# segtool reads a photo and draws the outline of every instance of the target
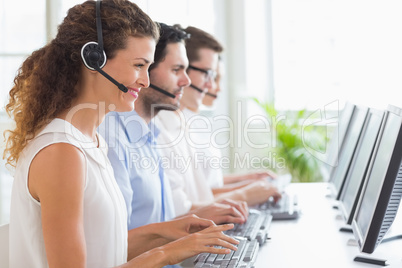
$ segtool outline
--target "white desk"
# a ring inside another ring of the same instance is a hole
[[[339,228],[344,226],[344,221],[336,217],[341,213],[332,207],[336,200],[326,197],[328,193],[326,183],[303,183],[299,184],[291,184],[289,190],[297,193],[299,205],[303,211],[298,220],[282,221],[276,221],[272,222],[269,235],[272,238],[266,244],[261,247],[255,265],[256,268],[260,268],[273,267],[277,268],[312,267],[326,267],[346,268],[361,267],[381,267],[383,266],[354,262],[353,260],[355,256],[366,256],[379,258],[388,260],[388,268],[402,267],[402,240],[395,240],[391,242],[380,244],[373,254],[365,254],[360,252],[357,246],[351,246],[347,245],[348,239],[354,239],[353,233],[345,233],[339,232]],[[400,212],[391,229],[392,233],[402,234],[402,221],[400,221]],[[396,232],[399,227],[400,233]]]

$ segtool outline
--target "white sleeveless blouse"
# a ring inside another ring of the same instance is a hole
[[[98,134],[99,148],[87,137],[69,123],[61,119],[55,119],[44,128],[27,146],[23,151],[18,161],[14,178],[11,203],[9,233],[10,239],[10,267],[48,267],[43,237],[41,219],[41,204],[30,195],[27,184],[30,164],[37,153],[46,146],[57,143],[69,143],[81,150],[85,154],[87,171],[84,195],[84,227],[87,255],[87,267],[111,267],[123,264],[127,261],[127,214],[123,197],[114,178],[113,171],[107,156],[107,146],[102,137]]]

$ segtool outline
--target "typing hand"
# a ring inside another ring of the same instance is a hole
[[[180,239],[173,242],[167,244],[160,248],[165,252],[168,257],[168,264],[172,265],[180,262],[188,258],[196,255],[200,253],[205,252],[219,254],[228,254],[232,250],[238,250],[234,245],[240,244],[237,240],[222,233],[225,231],[233,228],[233,224],[226,224],[224,225],[212,226],[199,232],[186,236]],[[220,246],[224,248],[217,248],[213,246]]]
[[[278,176],[272,171],[271,171],[267,170],[269,171],[258,172],[250,173],[246,175],[246,179],[251,180],[265,180],[267,178],[274,179]]]
[[[253,206],[267,201],[268,199],[272,197],[275,201],[275,202],[281,198],[281,195],[277,188],[272,186],[271,184],[266,181],[257,181],[250,184],[243,188],[244,191],[246,195],[246,199],[249,206]]]
[[[189,215],[186,215],[175,219],[170,221],[164,222],[164,224],[162,232],[162,236],[167,239],[172,241],[183,237],[188,235],[205,229],[212,226],[215,226],[214,222],[208,219],[204,219],[197,216],[193,214]]]
[[[216,223],[214,224],[231,223],[239,223],[241,224],[245,222],[247,217],[243,216],[247,212],[244,212],[244,206],[238,204],[234,206],[234,205],[227,203],[230,201],[226,201],[226,203],[214,203],[210,205],[199,208],[192,211],[191,212],[202,218],[209,219]]]
[[[249,214],[247,202],[243,201],[237,201],[229,199],[224,199],[220,201],[217,203],[226,204],[236,208],[243,216],[245,219],[246,221],[247,219]]]

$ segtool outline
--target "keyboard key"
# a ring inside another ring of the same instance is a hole
[[[225,255],[223,259],[224,260],[230,260],[232,257],[234,253],[234,251],[229,252],[231,253],[225,254]]]
[[[265,214],[264,218],[263,223],[260,228],[262,230],[266,230],[267,228],[268,227],[269,227],[272,220],[272,215],[270,214]]]
[[[221,267],[227,267],[227,265],[229,265],[230,260],[223,260],[221,264]]]
[[[198,255],[194,261],[194,263],[205,263],[205,262],[207,259],[209,255],[209,253],[202,253]]]
[[[256,240],[252,241],[251,241],[248,247],[244,258],[242,259],[246,262],[250,262],[253,259],[254,255],[258,249],[258,245]]]
[[[214,263],[215,260],[218,254],[210,254],[208,258],[205,262],[206,263],[210,263],[210,264]]]
[[[224,258],[225,254],[218,254],[217,258],[215,259],[214,264],[218,264],[219,265],[223,263]]]
[[[233,259],[228,263],[230,264],[226,267],[231,268],[235,268],[238,262],[238,260],[233,260]]]
[[[247,240],[241,240],[239,245],[238,246],[237,252],[236,250],[234,254],[233,253],[232,259],[236,259],[236,260],[240,259],[241,255],[243,252],[246,245]]]
[[[229,254],[216,254],[202,253],[195,257],[193,263],[195,265],[190,267],[203,268],[221,268],[225,267],[240,268],[238,267],[249,268],[254,267],[254,263],[256,259],[258,252],[259,248],[259,244],[257,240],[248,241],[247,239],[243,238],[239,238],[235,237],[241,242],[237,246],[237,250],[233,251]],[[183,267],[189,267],[188,265]]]
[[[199,262],[195,264],[194,268],[202,268],[205,263],[201,262]]]

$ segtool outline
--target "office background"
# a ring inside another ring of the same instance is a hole
[[[264,114],[250,98],[255,97],[262,101],[273,102],[279,110],[294,110],[306,108],[313,111],[328,107],[341,109],[345,101],[382,109],[391,104],[402,106],[401,90],[402,86],[402,0],[337,0],[186,0],[133,0],[156,21],[172,24],[178,23],[185,27],[189,25],[195,26],[214,34],[225,46],[223,57],[225,68],[221,95],[211,113],[217,115],[225,115],[232,119],[235,137],[230,137],[239,142],[223,148],[224,157],[248,151],[262,153],[241,141],[243,123],[252,116]],[[33,51],[52,39],[57,31],[57,27],[70,7],[83,0],[26,0],[14,1],[0,0],[0,133],[10,127],[11,121],[4,112],[4,106],[16,72],[22,61]],[[12,178],[2,159],[0,165],[0,224],[8,222],[9,204]],[[241,171],[246,168],[230,167],[227,171]],[[0,153],[4,147],[3,138],[0,138]],[[256,119],[253,123],[258,130],[260,122]],[[226,123],[218,120],[217,125]]]

